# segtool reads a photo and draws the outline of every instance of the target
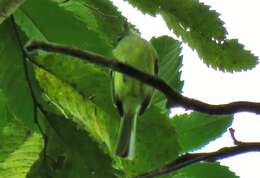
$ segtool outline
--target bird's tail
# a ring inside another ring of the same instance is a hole
[[[132,113],[127,113],[121,118],[121,122],[120,126],[118,143],[117,146],[116,151],[116,155],[120,156],[121,157],[130,159],[133,158],[134,154],[135,144],[135,140],[136,124],[136,120],[137,116],[136,112]]]

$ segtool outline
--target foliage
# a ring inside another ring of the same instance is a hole
[[[3,92],[0,92],[0,109],[1,113],[0,134],[1,141],[0,146],[0,177],[2,178],[11,177],[16,178],[25,177],[30,170],[33,163],[39,159],[43,146],[42,138],[40,134],[36,131],[31,129],[25,125],[19,117],[15,115],[15,114],[10,108],[7,102],[7,98],[5,96]]]
[[[172,118],[168,115],[169,111],[166,107],[167,99],[157,90],[154,95],[152,104],[142,117],[138,119],[136,153],[134,160],[122,160],[114,155],[114,151],[119,125],[119,116],[112,103],[111,97],[110,74],[109,70],[85,63],[74,58],[66,56],[41,52],[31,56],[31,62],[25,61],[20,41],[24,44],[31,39],[36,39],[69,45],[110,57],[114,46],[125,30],[126,19],[109,0],[72,0],[68,1],[50,0],[28,0],[13,14],[15,25],[9,17],[0,26],[0,136],[1,140],[0,147],[0,178],[10,177],[15,178],[50,178],[91,177],[95,178],[132,177],[173,160],[183,153],[196,150],[220,136],[232,122],[233,116],[216,116],[193,112],[189,114],[177,115]],[[256,57],[248,51],[236,40],[226,38],[226,31],[218,13],[212,10],[206,5],[195,0],[129,0],[128,2],[138,8],[143,12],[152,15],[161,14],[169,27],[178,36],[192,48],[196,50],[204,62],[216,69],[232,72],[250,69],[258,63]],[[181,42],[169,36],[162,36],[149,40],[158,53],[160,66],[159,77],[176,90],[181,92],[184,83],[181,79],[182,56],[181,51]],[[195,178],[219,176],[217,178],[236,177],[234,173],[218,163],[197,163],[165,176],[171,178],[178,178],[182,177]],[[35,106],[30,89],[31,84],[36,94],[36,98],[44,110],[38,111],[41,126],[48,139],[48,144],[44,148],[43,139],[35,122]],[[26,74],[25,69],[26,63],[30,65]],[[18,28],[19,37],[15,33]]]
[[[165,0],[161,1],[153,0],[146,0],[142,1],[136,0],[127,0],[132,4],[144,12],[152,15],[161,14],[170,29],[185,42],[193,49],[195,49],[204,62],[214,68],[230,72],[235,71],[239,71],[253,68],[258,63],[256,57],[249,51],[244,49],[244,46],[235,39],[226,39],[226,31],[223,25],[224,23],[219,19],[219,15],[216,11],[210,10],[209,6],[206,5],[195,0],[188,0],[184,1],[180,0]]]

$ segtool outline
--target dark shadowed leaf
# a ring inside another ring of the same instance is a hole
[[[231,124],[233,119],[232,115],[220,116],[208,115],[196,112],[192,112],[194,113],[175,116],[172,118],[174,126],[175,126],[179,141],[183,151],[184,152],[192,151],[192,150],[200,148],[216,138],[221,136],[227,129]]]
[[[112,161],[108,155],[104,154],[97,143],[83,130],[77,127],[76,124],[65,118],[50,115],[48,119],[49,125],[47,131],[48,141],[47,154],[48,156],[47,161],[47,165],[42,163],[42,160],[35,164],[34,168],[31,171],[28,178],[44,178],[48,177],[63,178],[84,178],[82,177],[91,178],[117,178],[116,174],[120,173],[114,169],[112,165]]]
[[[175,174],[172,178],[195,178],[238,178],[238,176],[227,167],[225,166],[220,165],[217,161],[216,163],[199,163],[193,164],[189,166],[182,169]]]
[[[25,78],[23,64],[23,60],[20,47],[18,45],[17,40],[15,37],[14,29],[9,19],[0,25],[0,84],[0,89],[5,97],[7,102],[8,107],[10,110],[10,112],[23,121],[26,126],[33,128],[34,126],[33,110],[33,106],[31,97],[27,83]]]
[[[74,16],[71,12],[64,10],[64,8],[59,7],[57,3],[47,0],[36,0],[38,1],[31,0],[27,0],[20,8],[15,15],[16,22],[18,23],[29,39],[37,39],[46,40],[78,47],[84,49],[85,49],[105,55],[110,55],[111,47],[110,45],[100,38],[99,34],[92,30],[87,28],[86,24]]]

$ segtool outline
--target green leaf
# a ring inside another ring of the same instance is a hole
[[[111,1],[105,0],[94,0],[96,1],[88,0],[78,0],[74,1],[69,1],[66,3],[64,3],[63,7],[67,10],[71,11],[75,16],[85,23],[88,27],[96,32],[109,43],[109,44],[114,45],[123,31],[124,29],[124,23],[125,19],[118,10],[117,7],[114,6]]]
[[[18,12],[15,15],[16,23],[19,24],[21,28],[25,33],[30,40],[32,38],[37,39],[46,40],[78,47],[83,49],[87,49],[94,52],[108,56],[112,55],[111,54],[111,46],[105,42],[102,38],[100,38],[99,34],[87,28],[86,24],[77,18],[70,12],[58,6],[58,4],[49,0],[36,0],[38,1],[31,0],[27,0],[20,8]]]
[[[111,142],[108,133],[107,127],[108,123],[106,115],[99,112],[99,108],[94,105],[90,99],[85,98],[79,93],[70,85],[60,80],[51,74],[37,67],[36,72],[36,78],[38,79],[40,86],[47,97],[47,98],[54,106],[58,108],[63,115],[77,123],[78,127],[82,128],[90,132],[93,137],[101,143],[105,143],[107,146],[107,151],[111,152]]]
[[[33,105],[31,97],[27,83],[25,78],[23,64],[23,60],[20,47],[18,46],[17,39],[15,39],[15,35],[13,27],[9,19],[8,21],[7,21],[0,25],[0,85],[0,89],[5,97],[6,99],[7,105],[11,113],[15,114],[15,116],[23,121],[25,125],[31,128],[34,128]]]
[[[146,1],[131,0],[127,0],[129,3],[135,7],[136,7],[144,13],[147,13],[153,16],[155,16],[157,14],[158,10],[158,6],[160,2],[154,1],[156,0]]]
[[[229,168],[221,165],[217,162],[215,163],[199,163],[193,164],[182,169],[177,172],[172,178],[182,178],[186,177],[191,178],[231,178],[238,178],[238,176],[236,176],[234,172],[230,171]]]
[[[179,115],[173,117],[172,119],[178,136],[179,142],[182,148],[183,152],[193,151],[194,150],[200,148],[205,145],[210,141],[214,140],[215,139],[225,132],[227,128],[231,125],[233,118],[231,115],[220,116],[208,115],[196,112],[194,112],[190,114]]]
[[[171,14],[179,22],[175,24],[186,30],[189,29],[198,33],[203,34],[207,38],[213,38],[219,40],[225,39],[226,31],[223,25],[224,23],[220,20],[219,15],[216,11],[210,9],[210,7],[196,0],[184,0],[186,1],[180,0],[142,0],[144,1],[136,0],[128,0],[128,2],[138,8],[143,12],[151,15],[155,15],[161,12],[161,11],[165,11]]]
[[[215,69],[230,72],[251,69],[258,64],[257,57],[247,50],[236,40],[230,40],[226,39],[226,31],[223,25],[224,24],[219,18],[219,14],[215,11],[210,9],[210,7],[197,1],[189,0],[184,1],[180,0],[166,0],[162,1],[154,0],[146,0],[142,1],[136,0],[127,0],[132,4],[137,7],[145,13],[148,13],[152,15],[161,14],[170,29],[174,31],[177,36],[182,38],[183,41],[187,43],[191,48],[196,50],[200,58],[202,58],[203,62]]]
[[[0,178],[5,178],[9,177],[16,178],[25,178],[27,173],[31,168],[34,163],[38,159],[43,147],[42,141],[42,137],[38,133],[34,132],[25,126],[22,121],[17,118],[10,110],[8,106],[6,98],[4,98],[4,94],[0,91],[0,113],[1,117],[0,122],[0,141],[1,139],[0,146]]]
[[[27,174],[31,167],[38,158],[42,149],[42,138],[39,134],[35,133],[33,133],[24,141],[25,142],[18,147],[15,151],[8,155],[8,156],[4,161],[0,163],[0,178],[5,178],[9,177],[16,178],[25,178]]]
[[[49,126],[47,130],[48,142],[47,156],[52,159],[48,159],[47,166],[39,162],[37,163],[31,171],[28,178],[47,178],[47,174],[49,177],[62,178],[81,178],[85,177],[90,178],[116,178],[116,170],[112,166],[112,161],[110,157],[102,152],[97,143],[93,141],[91,137],[83,130],[78,128],[74,123],[67,119],[57,116],[51,115],[48,119]]]
[[[28,134],[30,134],[30,130],[29,129],[24,127],[23,123],[14,116],[10,111],[7,104],[3,94],[4,93],[0,92],[1,96],[0,97],[0,112],[1,116],[0,125],[0,141],[1,139],[0,146],[0,162],[6,161],[4,160],[7,159],[10,154],[20,147],[20,146],[27,138]]]
[[[2,141],[1,140],[0,147],[1,147],[0,154],[0,162],[4,162],[7,159],[11,153],[15,152],[24,142],[27,138],[30,133],[30,131],[26,128],[18,120],[14,120],[14,118],[8,110],[6,112],[6,118],[2,118],[8,122],[6,123],[2,123],[1,121],[1,128],[0,137]]]
[[[118,118],[119,116],[116,109],[113,105],[111,93],[111,78],[109,73],[101,68],[95,65],[89,64],[80,60],[76,58],[67,57],[62,55],[50,54],[52,55],[43,56],[36,58],[35,62],[38,62],[46,68],[50,72],[58,78],[63,81],[69,84],[78,91],[86,99],[90,98],[92,102],[98,106],[103,110],[114,118]]]
[[[183,85],[184,82],[180,80],[181,74],[182,61],[181,50],[181,46],[180,42],[168,36],[162,36],[160,37],[151,39],[151,42],[158,54],[159,58],[159,78],[163,79],[166,83],[174,89],[180,92],[181,92]],[[153,97],[153,102],[160,107],[160,108],[165,109],[166,105],[166,100],[165,96],[158,91],[157,90]]]
[[[183,41],[188,43],[188,44],[192,49],[196,49],[198,54],[200,58],[202,58],[203,62],[215,69],[217,69],[228,72],[239,71],[248,69],[252,69],[254,67],[258,64],[257,57],[249,51],[245,49],[243,45],[236,40],[229,40],[225,39],[220,41],[214,40],[211,38],[207,38],[202,34],[196,31],[190,30],[188,31],[177,25],[175,25],[179,23],[177,18],[170,13],[165,11],[160,11],[169,28],[174,30],[175,33],[182,37]]]

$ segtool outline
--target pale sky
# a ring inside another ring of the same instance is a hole
[[[183,92],[184,95],[191,97],[210,103],[223,103],[240,100],[255,101],[260,102],[260,75],[260,64],[251,71],[232,74],[223,73],[209,68],[198,58],[197,54],[190,49],[187,45],[183,45],[183,52],[184,58],[182,72],[182,78],[185,82]],[[245,45],[246,49],[251,50],[256,56],[260,56],[260,25],[259,21],[260,15],[260,1],[256,0],[239,1],[235,0],[222,1],[218,0],[202,0],[200,1],[212,6],[212,9],[216,10],[221,14],[221,18],[225,23],[229,38],[238,38],[239,42]],[[147,15],[144,15],[122,0],[113,0],[114,4],[118,6],[123,15],[127,17],[129,21],[136,25],[144,38],[149,39],[153,36],[169,35],[174,36],[167,28],[161,17],[154,18]],[[260,162],[260,152],[258,153],[248,153],[223,160],[221,163],[228,166],[241,178],[260,178],[259,170]],[[236,138],[242,141],[260,141],[260,116],[250,113],[240,113],[235,115],[235,119],[232,126],[236,131]],[[221,137],[201,150],[202,151],[213,151],[225,146],[232,146],[232,140],[228,132]]]

